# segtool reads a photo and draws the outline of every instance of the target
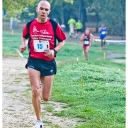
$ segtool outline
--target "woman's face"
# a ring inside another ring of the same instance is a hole
[[[89,34],[89,30],[85,30],[85,34]]]
[[[50,4],[47,2],[43,1],[39,3],[37,9],[36,7],[37,14],[38,12],[38,17],[41,21],[45,21],[46,20],[48,15],[49,15],[50,11]]]

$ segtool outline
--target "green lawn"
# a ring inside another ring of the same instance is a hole
[[[52,99],[57,100],[55,101],[63,102],[67,103],[67,109],[61,112],[57,112],[54,114],[61,116],[78,117],[82,118],[85,123],[81,126],[76,127],[79,128],[124,128],[125,126],[125,83],[125,63],[114,63],[107,59],[105,61],[103,58],[104,51],[106,54],[113,53],[118,53],[125,54],[125,45],[112,44],[108,45],[105,51],[100,50],[100,43],[94,43],[91,48],[89,52],[89,59],[87,62],[82,54],[81,50],[82,52],[81,46],[77,45],[65,45],[64,49],[58,54],[57,60],[63,60],[65,64],[58,65],[58,72],[55,78],[54,86],[53,88]],[[79,57],[79,61],[76,63],[76,57]]]
[[[67,104],[64,110],[60,111],[61,112],[52,111],[54,115],[68,117],[80,118],[83,122],[83,125],[78,126],[75,128],[125,128],[125,103],[126,99],[125,97],[126,93],[125,82],[125,63],[115,63],[108,59],[103,59],[104,51],[106,54],[112,53],[125,54],[125,45],[119,44],[111,44],[107,45],[107,49],[103,51],[100,48],[100,43],[96,43],[92,44],[91,48],[89,51],[89,59],[87,62],[82,54],[82,48],[79,41],[67,39],[64,47],[58,54],[56,59],[58,63],[58,70],[56,76],[55,74],[55,79],[52,92],[51,99],[53,101],[63,102]],[[21,42],[21,34],[18,32],[13,35],[6,31],[3,31],[3,55],[16,56],[15,48],[19,48]],[[28,56],[28,51],[26,49],[24,55],[27,59]],[[79,59],[78,63],[76,60],[77,56]],[[74,41],[77,45],[72,45]]]

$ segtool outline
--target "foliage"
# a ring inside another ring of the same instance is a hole
[[[25,8],[34,4],[35,0],[26,0],[28,1],[24,0],[3,0],[3,8],[6,12],[9,17],[13,16],[14,17],[18,16],[16,15],[19,14],[24,10],[25,10]]]
[[[94,9],[94,11],[100,15],[101,16],[101,20],[100,23],[104,23],[107,27],[108,29],[108,33],[112,34],[113,35],[119,35],[124,36],[125,34],[125,29],[126,25],[124,24],[126,24],[125,20],[126,14],[126,9],[125,5],[126,1],[125,0],[121,1],[123,0],[110,0],[112,1],[108,0],[102,1],[98,0],[94,0],[94,3],[96,3],[94,7],[93,5]],[[115,5],[116,3],[116,7]]]
[[[72,4],[73,4],[74,0],[63,0]]]
[[[109,28],[110,25],[111,29],[110,27],[110,32],[114,34],[115,35],[125,35],[125,23],[126,25],[125,18],[126,13],[125,10],[125,0],[121,1],[123,0],[119,0],[117,4],[117,1],[113,0],[114,1],[110,1],[108,5],[110,7],[108,7],[111,13],[108,13],[107,11],[107,17],[110,19],[109,22],[105,20],[105,22],[107,22]],[[113,7],[112,4],[113,6],[116,2],[116,6]],[[114,27],[114,28],[112,27],[113,25]],[[104,19],[104,16],[103,17]]]
[[[82,22],[84,27],[83,31],[86,27],[86,22],[88,22],[87,15],[88,14],[93,13],[93,14],[96,18],[96,30],[98,33],[98,28],[103,22],[106,26],[108,31],[108,34],[118,35],[125,36],[126,29],[125,31],[126,23],[125,19],[126,15],[126,8],[125,6],[126,0],[107,0],[103,1],[99,0],[48,0],[51,4],[51,11],[52,9],[50,16],[52,18],[57,18],[59,23],[64,23],[67,27],[68,29],[68,25],[67,23],[71,15],[77,20],[80,19]],[[21,0],[3,0],[3,10],[7,13],[8,17],[20,17],[21,15],[21,19],[26,19],[26,18],[30,19],[36,17],[35,7],[36,5],[39,1],[35,0],[27,0],[29,1]],[[116,3],[116,7],[115,5]]]

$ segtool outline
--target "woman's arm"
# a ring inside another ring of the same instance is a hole
[[[94,41],[94,37],[92,33],[90,33],[90,42],[92,43]]]
[[[80,39],[81,42],[85,41],[84,40],[84,35],[83,33]]]

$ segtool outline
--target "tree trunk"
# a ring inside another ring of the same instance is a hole
[[[64,4],[62,3],[61,11],[60,16],[61,14],[60,18],[61,16],[61,23],[59,24],[63,24],[62,23],[64,24],[64,10],[63,7],[64,9]]]
[[[87,18],[86,9],[83,8],[81,12],[81,21],[83,25],[83,29],[81,30],[85,31],[86,27]]]
[[[82,13],[82,4],[81,6],[82,2],[79,2],[79,11],[78,16],[78,20],[81,20],[82,21],[81,17]]]
[[[100,14],[96,13],[96,33],[98,33],[98,29],[99,19],[99,15]]]
[[[83,32],[86,28],[86,24],[87,18],[86,9],[84,9],[85,5],[84,1],[82,0],[81,1],[79,5],[79,18],[83,25]]]
[[[61,15],[61,25],[63,23],[64,25],[64,11],[62,6]]]

